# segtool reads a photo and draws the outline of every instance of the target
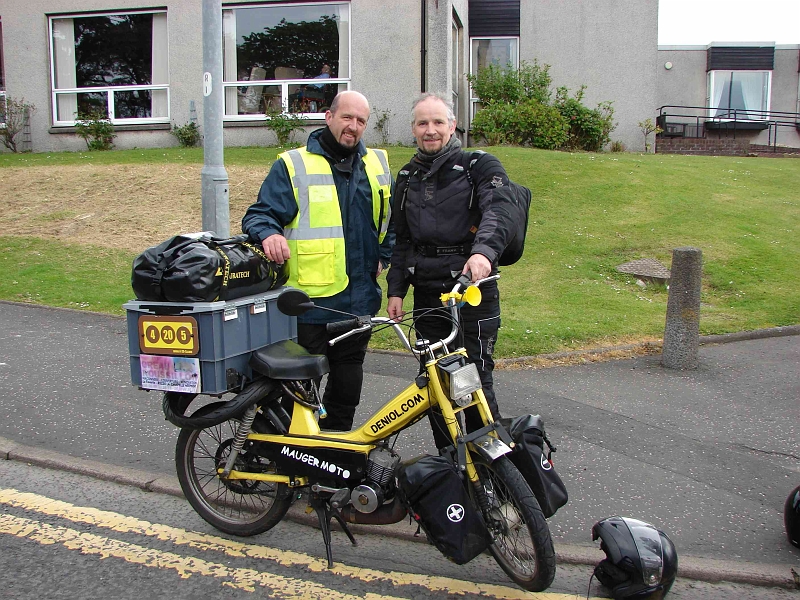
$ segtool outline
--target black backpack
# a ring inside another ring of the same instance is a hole
[[[498,260],[499,266],[506,266],[515,264],[523,255],[527,231],[530,206],[532,198],[532,193],[528,188],[509,180],[508,193],[504,194],[496,194],[493,203],[494,212],[505,225],[509,233],[505,248]],[[473,196],[475,191],[475,183],[471,174],[471,169],[483,151],[476,151],[470,154],[465,153],[465,157],[469,155],[469,161],[464,170],[468,180],[473,188]]]

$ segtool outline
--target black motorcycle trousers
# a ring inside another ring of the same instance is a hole
[[[325,324],[310,324],[298,323],[298,343],[312,354],[323,354],[327,356],[330,368],[323,397],[323,404],[328,415],[318,423],[322,429],[341,431],[349,431],[352,427],[357,405],[359,404],[363,381],[363,364],[371,334],[370,332],[360,333],[330,346],[328,342],[335,336],[328,333]]]

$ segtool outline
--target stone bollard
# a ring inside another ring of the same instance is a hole
[[[691,247],[682,247],[673,249],[671,273],[662,356],[662,365],[667,368],[685,370],[696,369],[698,365],[699,327],[702,266],[702,253],[700,249]]]

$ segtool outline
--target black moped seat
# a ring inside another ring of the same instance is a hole
[[[270,378],[278,380],[302,380],[320,377],[330,371],[327,356],[311,354],[296,342],[289,340],[284,340],[264,347],[252,353],[249,363],[250,367],[257,372]]]

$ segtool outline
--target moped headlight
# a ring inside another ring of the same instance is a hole
[[[482,385],[477,368],[474,364],[470,363],[455,370],[449,373],[450,378],[449,395],[453,401],[469,395],[482,388]]]

